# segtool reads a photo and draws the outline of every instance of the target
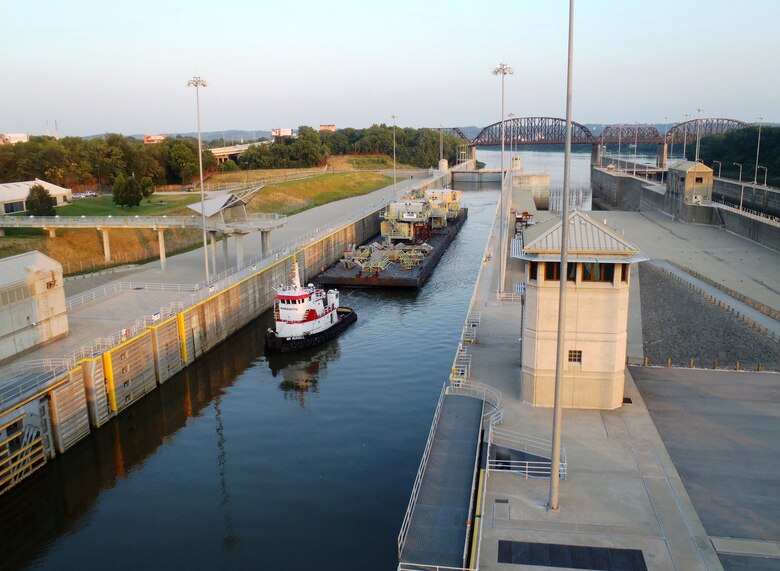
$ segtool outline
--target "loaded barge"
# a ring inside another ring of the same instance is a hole
[[[420,288],[429,277],[444,252],[460,230],[468,215],[468,209],[460,207],[460,190],[426,190],[424,195],[412,196],[390,204],[381,215],[381,234],[363,246],[351,245],[345,249],[343,258],[336,264],[325,270],[318,276],[317,281],[323,286],[339,285],[353,287],[393,287]]]

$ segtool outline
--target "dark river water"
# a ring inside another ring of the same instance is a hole
[[[447,379],[496,207],[497,192],[466,193],[469,219],[420,292],[342,290],[342,304],[356,308],[359,322],[335,341],[319,349],[267,361],[261,342],[270,317],[263,316],[15,489],[0,498],[0,568],[5,569],[331,569],[395,569],[397,537],[441,387]]]

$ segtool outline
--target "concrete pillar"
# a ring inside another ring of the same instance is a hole
[[[243,268],[244,258],[244,254],[243,241],[244,235],[239,233],[238,232],[235,236],[236,247],[237,265],[239,269]]]
[[[602,152],[602,146],[598,143],[592,145],[591,158],[591,166],[601,166]]]
[[[668,164],[668,150],[666,142],[658,145],[657,158],[657,167],[662,168],[667,168]]]
[[[262,257],[266,257],[270,249],[270,230],[261,230],[261,251]]]
[[[447,159],[441,159],[438,164],[438,170],[440,171],[444,171],[448,170],[448,163]]]
[[[54,228],[47,228],[48,234],[50,238],[55,238],[56,236],[56,229]]]
[[[227,270],[228,266],[228,257],[229,253],[228,246],[228,236],[225,234],[223,234],[222,242],[223,244],[223,258],[224,270]]]
[[[166,254],[164,236],[164,229],[158,229],[158,239],[160,256],[161,268],[164,271],[166,268]]]
[[[212,274],[216,275],[217,271],[216,270],[216,232],[210,232],[211,246],[212,255],[211,256],[211,264]]]
[[[104,257],[106,262],[110,262],[111,260],[110,245],[109,241],[108,230],[104,229],[101,229],[102,237],[103,241]]]
[[[0,228],[0,237],[6,236],[5,235],[5,230],[4,228]]]

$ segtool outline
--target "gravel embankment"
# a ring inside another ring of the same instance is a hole
[[[716,360],[718,368],[735,369],[737,360],[745,370],[756,370],[758,365],[767,370],[780,371],[780,344],[757,332],[734,316],[710,303],[664,272],[648,264],[642,264],[639,271],[644,352],[652,365],[664,365],[670,357],[674,366],[688,367],[692,358],[696,367],[710,368]]]

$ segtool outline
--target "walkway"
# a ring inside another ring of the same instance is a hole
[[[405,563],[435,565],[461,568],[463,563],[470,504],[474,483],[473,479],[480,432],[483,405],[481,400],[461,395],[448,395],[443,397],[443,403],[417,500],[413,510],[407,536],[400,559]]]
[[[722,567],[640,395],[629,375],[626,380],[626,394],[634,403],[614,411],[564,410],[562,432],[568,461],[567,478],[560,486],[560,511],[556,513],[545,511],[549,488],[548,479],[526,479],[515,474],[491,472],[488,477],[481,537],[479,568],[484,571],[525,568],[505,563],[507,541],[541,544],[540,551],[550,551],[550,545],[639,550],[649,570],[718,570]],[[491,235],[487,253],[493,254],[483,267],[471,309],[482,314],[477,342],[470,346],[471,362],[471,380],[487,384],[502,392],[503,421],[502,428],[545,439],[551,439],[552,413],[550,409],[529,406],[519,399],[521,379],[520,358],[520,304],[496,300],[498,265],[496,224]],[[510,262],[507,266],[507,284],[523,280],[521,269]]]

